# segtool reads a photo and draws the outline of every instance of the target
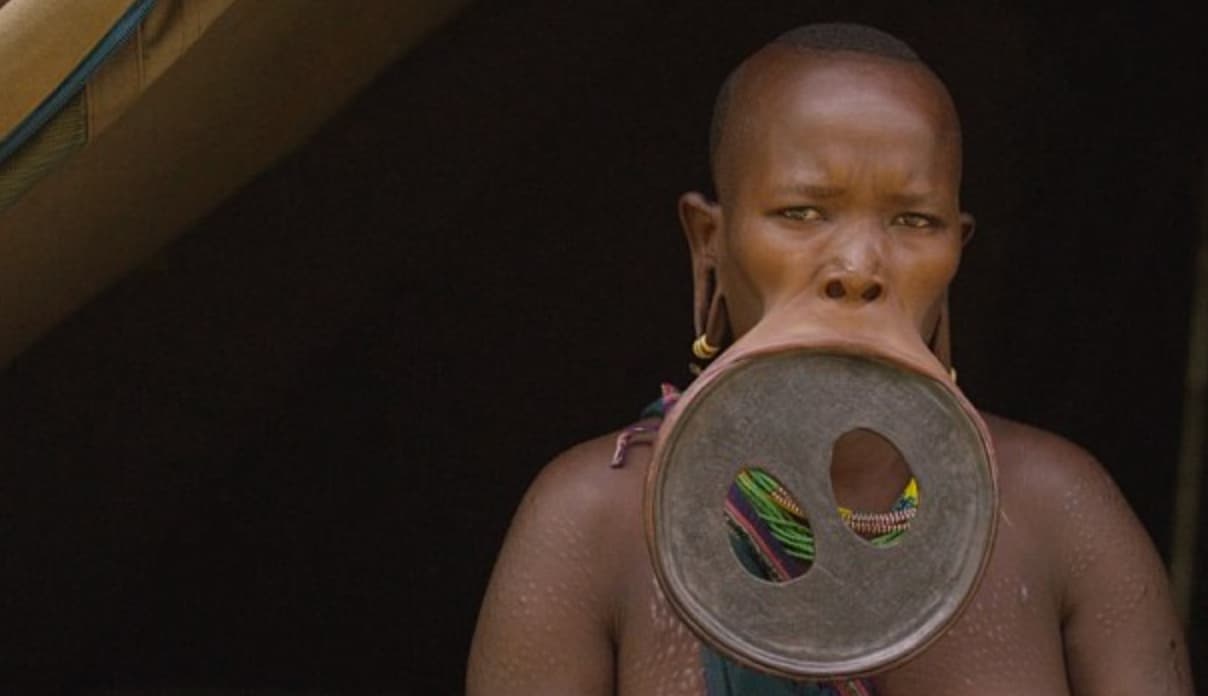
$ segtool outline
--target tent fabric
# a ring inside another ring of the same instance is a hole
[[[0,101],[0,132],[6,136],[11,133],[43,104],[76,69],[133,4],[131,0],[98,0],[82,3],[65,0],[9,0],[0,10],[0,85],[4,86],[5,98]]]
[[[87,101],[83,95],[77,95],[44,125],[30,137],[28,141],[0,165],[0,211],[10,205],[41,178],[51,172],[84,146],[88,139],[87,116]]]
[[[36,159],[24,147],[12,160],[39,160],[34,168],[9,182],[22,193],[0,209],[0,368],[99,291],[146,260],[254,176],[305,141],[384,68],[458,13],[467,0],[354,0],[350,2],[263,2],[259,0],[159,0],[130,40],[90,80],[76,109],[74,126],[63,120],[56,124],[79,139],[79,116],[84,117],[86,144],[43,131],[32,140],[53,139],[59,144]],[[21,50],[13,51],[15,8],[43,2],[60,6],[88,4],[55,0],[9,0],[0,6],[0,54],[25,60]],[[19,74],[0,59],[0,85]],[[44,36],[16,44],[40,45],[62,37]]]
[[[100,0],[83,4],[66,0],[11,0],[0,7],[0,81],[13,96],[0,102],[0,211],[119,118],[138,96],[182,55],[235,0]]]

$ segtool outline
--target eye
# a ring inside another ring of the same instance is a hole
[[[797,221],[816,221],[826,219],[821,210],[811,206],[801,206],[783,209],[777,212],[780,216]]]
[[[892,225],[898,225],[918,229],[933,227],[939,226],[939,221],[931,216],[918,213],[907,212],[897,215],[892,221]]]

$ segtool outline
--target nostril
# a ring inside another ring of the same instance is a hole
[[[845,296],[846,292],[843,284],[840,280],[834,279],[836,280],[830,280],[825,286],[824,291],[827,297],[833,299],[839,299]]]
[[[868,302],[871,302],[877,299],[880,295],[882,291],[882,287],[880,283],[871,283],[864,291],[861,295],[862,299]]]

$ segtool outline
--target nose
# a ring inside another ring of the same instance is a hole
[[[881,273],[881,258],[877,240],[867,237],[863,239],[852,239],[849,244],[835,251],[835,255],[826,265],[820,277],[820,289],[822,296],[829,300],[863,305],[877,300],[885,294],[885,286]]]
[[[842,269],[828,274],[823,286],[823,294],[829,299],[839,301],[849,301],[862,303],[870,303],[878,299],[884,292],[883,283],[873,275],[850,269]]]

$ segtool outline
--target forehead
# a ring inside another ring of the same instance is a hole
[[[773,46],[752,57],[743,67],[732,97],[721,148],[722,169],[744,179],[786,159],[807,160],[817,165],[858,165],[863,159],[888,168],[911,169],[911,174],[959,179],[959,126],[948,94],[937,78],[922,65],[851,52],[820,52]]]

